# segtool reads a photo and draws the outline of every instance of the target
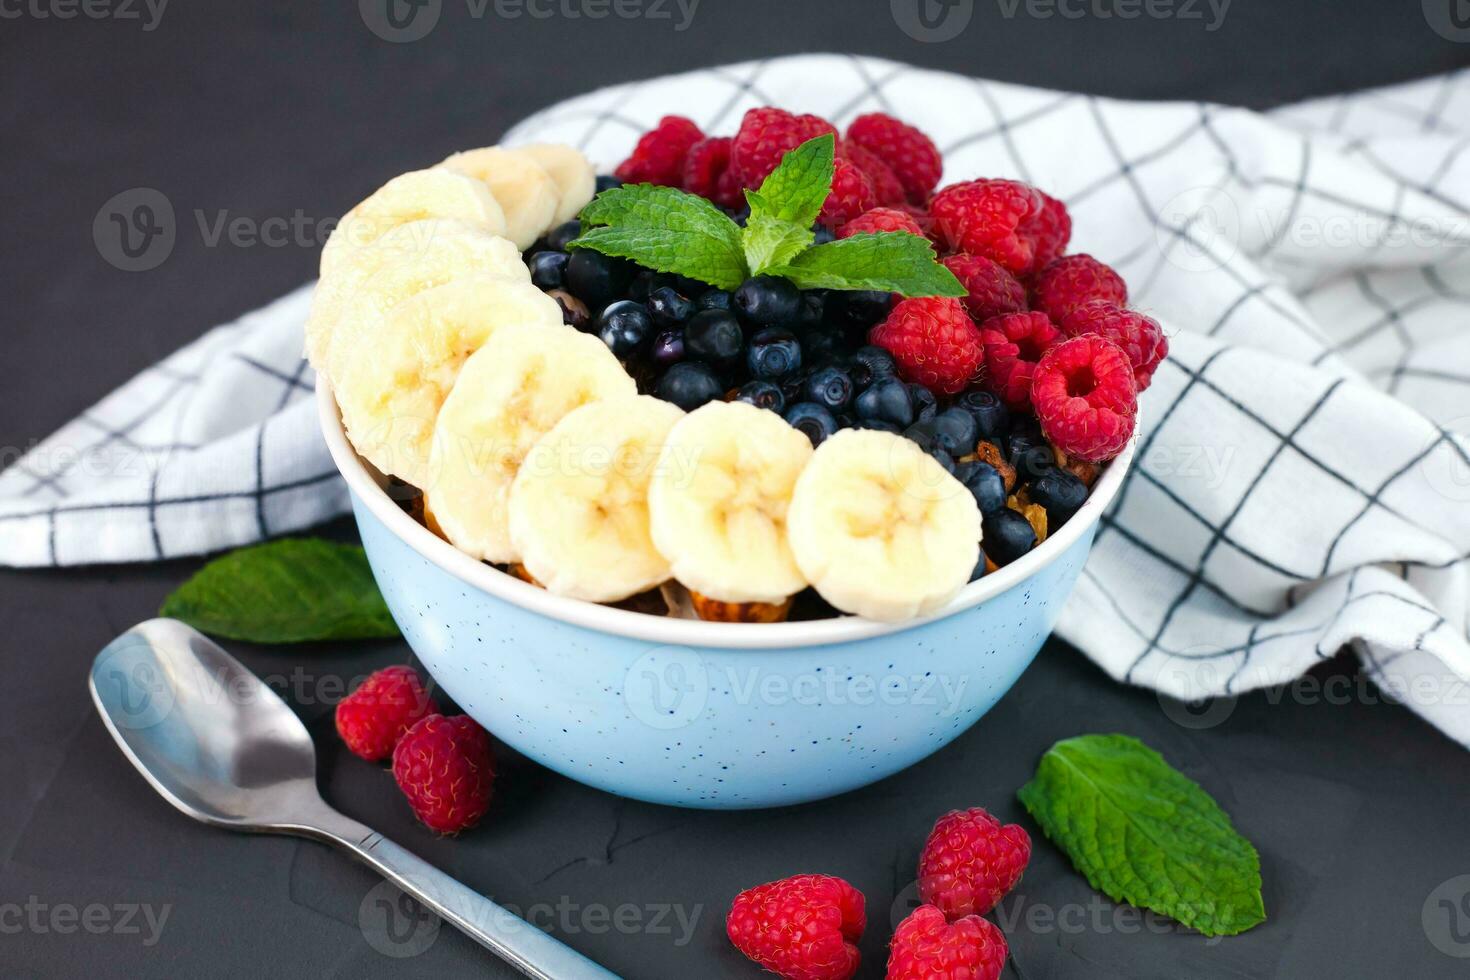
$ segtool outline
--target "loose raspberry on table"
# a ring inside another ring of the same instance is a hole
[[[865,899],[862,893],[841,878],[819,874],[802,874],[760,885],[742,892],[735,899],[726,921],[727,934],[736,948],[764,968],[789,980],[847,980],[857,971],[860,955],[856,944],[865,929]]]
[[[830,192],[821,210],[819,222],[831,228],[839,227],[875,207],[877,202],[871,183],[865,174],[849,161],[839,159],[834,161],[834,172]]]
[[[444,834],[453,834],[475,825],[487,810],[493,789],[494,763],[488,733],[468,716],[445,717],[439,714],[431,714],[421,719],[402,736],[393,752],[393,775],[418,819],[431,829]]]
[[[835,234],[839,238],[846,238],[858,233],[908,232],[922,238],[925,237],[923,230],[914,218],[907,212],[893,208],[877,207],[863,213],[842,225]]]
[[[1018,825],[1003,825],[983,808],[975,808],[948,812],[936,822],[921,853],[918,870],[921,900],[937,907],[952,921],[971,914],[982,915],[990,911],[1019,881],[1030,859],[1031,841],[1025,829]]]
[[[978,322],[1004,313],[1023,312],[1027,309],[1026,290],[1022,284],[1003,267],[991,259],[982,256],[959,253],[943,258],[942,263],[956,276],[967,291],[967,296],[962,301],[970,315]]]
[[[1032,312],[1005,314],[988,319],[979,325],[984,351],[985,374],[984,385],[1012,409],[1025,410],[1029,404],[1032,379],[1037,363],[1048,349],[1063,339],[1063,335],[1044,313]]]
[[[1060,323],[1061,329],[1069,336],[1096,334],[1113,342],[1123,350],[1132,364],[1136,387],[1139,392],[1147,389],[1159,364],[1167,357],[1169,346],[1160,324],[1154,319],[1136,311],[1123,309],[1120,304],[1098,300],[1077,305]]]
[[[902,300],[890,312],[885,320],[871,328],[868,341],[892,353],[904,380],[920,384],[942,394],[956,394],[964,390],[980,373],[984,357],[981,334],[958,299],[943,297],[921,297]]]
[[[838,157],[847,159],[861,170],[870,179],[879,205],[884,206],[908,203],[904,187],[895,174],[881,158],[860,144],[845,140],[838,147]]]
[[[1134,431],[1138,407],[1132,364],[1119,346],[1097,334],[1085,334],[1060,342],[1047,351],[1035,369],[1031,392],[1032,402],[1045,437],[1065,454],[1094,463],[1110,459],[1122,451]]]
[[[1057,259],[1044,266],[1033,279],[1031,293],[1034,308],[1046,313],[1059,326],[1075,306],[1094,300],[1103,300],[1122,306],[1126,305],[1128,292],[1125,282],[1113,269],[1087,254],[1073,254]]]
[[[891,941],[886,980],[996,980],[1001,975],[1008,953],[1008,945],[1001,930],[987,920],[971,915],[949,924],[940,910],[931,905],[921,905],[899,925]]]
[[[615,176],[628,183],[648,183],[679,187],[683,181],[683,167],[687,153],[694,145],[704,139],[704,135],[697,125],[686,117],[671,115],[662,118],[656,127],[643,135],[636,145],[633,153],[615,169]]]
[[[942,172],[942,157],[932,140],[920,130],[881,112],[858,116],[848,127],[846,139],[865,148],[881,159],[899,180],[910,202],[919,205],[925,204],[937,185]]]
[[[374,672],[354,691],[338,704],[335,714],[337,732],[353,753],[369,761],[377,761],[388,757],[401,736],[415,723],[438,710],[413,667],[393,666]]]
[[[1020,233],[1032,242],[1033,256],[1029,271],[1034,273],[1063,255],[1070,238],[1072,227],[1070,216],[1062,202],[1036,189],[1042,203],[1040,209],[1021,226]]]
[[[1015,275],[1024,275],[1032,268],[1036,242],[1021,229],[1044,206],[1040,195],[1027,185],[1011,180],[981,179],[950,185],[935,194],[929,205],[939,242],[952,251],[981,255],[993,259]]]
[[[732,139],[728,137],[714,137],[704,139],[690,147],[684,159],[681,182],[682,190],[714,201],[717,194],[721,178],[728,168]]]
[[[776,107],[761,107],[746,111],[731,146],[730,165],[741,185],[748,188],[757,188],[779,163],[784,154],[809,140],[828,133],[836,134],[835,126],[815,115],[796,115]]]

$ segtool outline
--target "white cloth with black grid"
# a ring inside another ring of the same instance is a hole
[[[565,140],[609,167],[666,111],[689,115],[710,133],[731,133],[746,108],[767,103],[820,114],[841,126],[863,111],[892,111],[931,134],[945,155],[946,181],[982,175],[1026,179],[1067,202],[1075,223],[1071,251],[1087,251],[1118,269],[1130,284],[1132,304],[1160,318],[1172,336],[1172,353],[1144,398],[1137,465],[1106,521],[1058,631],[1116,678],[1185,698],[1232,694],[1289,681],[1349,644],[1377,684],[1461,742],[1470,744],[1470,152],[1470,72],[1291,106],[1264,114],[1198,103],[1134,103],[1006,85],[859,57],[810,55],[722,67],[605,89],[557,105],[516,126],[506,141]],[[306,287],[199,340],[139,376],[0,473],[0,564],[31,567],[143,561],[214,551],[305,528],[344,511],[348,502],[318,434],[301,352]]]

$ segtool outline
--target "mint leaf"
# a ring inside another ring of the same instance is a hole
[[[165,600],[159,614],[181,620],[206,633],[225,638],[270,644],[320,640],[339,640],[395,637],[400,634],[379,592],[361,547],[316,539],[286,539],[240,549],[211,562]]]
[[[743,246],[747,264],[752,274],[758,274],[767,268],[786,264],[811,245],[815,237],[810,223],[804,225],[778,217],[760,192],[747,191],[746,195],[751,207],[751,212],[742,236]]]
[[[598,224],[567,245],[571,248],[587,248],[613,256],[627,258],[653,270],[687,276],[726,289],[734,288],[747,277],[740,227],[708,200],[667,187],[644,184],[611,189],[598,195],[580,214],[584,226]]]
[[[834,174],[835,138],[831,133],[807,141],[784,155],[780,163],[764,181],[756,194],[770,217],[808,228],[816,221],[830,191]],[[751,204],[752,218],[758,212],[751,192],[746,192]]]
[[[1229,817],[1200,786],[1170,766],[1163,757],[1136,739],[1121,735],[1087,735],[1058,742],[1043,757],[1034,778],[1019,790],[1018,797],[1052,841],[1062,848],[1094,888],[1113,899],[1165,914],[1208,936],[1240,934],[1265,920],[1259,857],[1254,847],[1234,830]]]
[[[862,233],[807,249],[785,265],[767,269],[767,273],[788,277],[801,289],[824,288],[843,290],[871,290],[897,292],[907,297],[928,296],[963,297],[967,292],[953,274],[937,261],[931,242],[907,232]]]

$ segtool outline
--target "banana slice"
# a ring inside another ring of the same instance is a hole
[[[787,543],[787,510],[796,479],[814,452],[808,439],[773,413],[742,402],[711,402],[689,414],[671,431],[649,487],[651,530],[656,548],[670,562],[674,576],[690,590],[726,603],[780,603],[807,585]]]
[[[410,222],[433,218],[456,219],[493,235],[506,236],[506,215],[485,183],[460,173],[441,169],[428,169],[406,173],[394,178],[344,216],[325,244],[321,258],[321,276],[327,277],[343,264],[345,252],[371,245],[392,229]]]
[[[594,195],[596,180],[595,170],[588,159],[574,147],[564,144],[538,143],[517,147],[518,151],[529,156],[544,169],[557,185],[559,203],[553,219],[553,225],[561,224],[575,217]]]
[[[449,156],[439,166],[484,181],[505,212],[508,236],[520,250],[524,250],[551,227],[559,205],[558,185],[541,165],[526,153],[495,146],[466,151]]]
[[[341,282],[352,284],[341,292],[325,358],[327,373],[334,385],[343,379],[348,361],[364,346],[372,347],[373,336],[390,310],[414,295],[460,278],[482,275],[529,282],[529,272],[513,242],[454,222],[453,228],[439,230],[421,244],[407,250],[396,240],[400,232],[405,232],[422,223],[416,222],[396,229],[384,240],[349,257],[351,275],[340,276]]]
[[[339,385],[334,388],[349,438],[359,453],[379,469],[421,488],[426,483],[434,423],[466,360],[500,328],[511,324],[554,327],[562,325],[561,310],[554,300],[524,280],[477,275],[455,280],[414,295],[389,311],[369,342],[348,350]]]
[[[507,505],[510,488],[526,455],[538,440],[569,412],[593,401],[636,394],[636,385],[600,339],[564,326],[545,327],[515,325],[496,330],[488,342],[465,362],[456,383],[438,414],[430,454],[425,503],[445,536],[460,549],[481,560],[502,563],[521,560],[509,534]]]
[[[647,395],[593,402],[569,413],[539,440],[524,459],[509,492],[508,513],[511,542],[530,575],[551,592],[594,602],[614,602],[645,591],[670,578],[670,565],[653,546],[648,526],[647,488],[668,433],[684,414],[675,406]]]
[[[973,496],[932,458],[907,438],[875,430],[844,430],[824,441],[796,484],[788,517],[789,541],[799,567],[823,598],[840,610],[876,620],[899,621],[930,613],[948,601],[966,584],[979,558],[980,514]]]

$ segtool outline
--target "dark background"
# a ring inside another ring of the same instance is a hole
[[[1414,0],[1235,0],[1213,33],[1204,20],[1006,17],[1001,0],[978,0],[970,27],[948,43],[920,44],[897,29],[886,0],[701,1],[686,32],[667,21],[470,17],[463,0],[447,0],[438,29],[417,44],[389,45],[368,32],[352,0],[264,4],[173,0],[152,32],[139,20],[38,17],[52,0],[5,0],[0,30],[0,446],[21,446],[52,431],[116,385],[201,332],[312,277],[315,245],[208,247],[185,220],[172,256],[157,270],[131,275],[107,266],[91,243],[92,218],[105,199],[132,186],[160,188],[178,208],[250,218],[336,216],[390,175],[490,141],[524,114],[589,87],[711,63],[808,50],[858,51],[1015,82],[1135,98],[1207,99],[1261,107],[1441,72],[1470,64],[1470,46],[1441,39]],[[1027,879],[1003,908],[1014,957],[1007,976],[1045,978],[1464,977],[1467,964],[1435,949],[1423,924],[1427,900],[1441,883],[1470,871],[1470,791],[1464,751],[1357,680],[1345,658],[1321,672],[1342,682],[1335,694],[1249,695],[1217,726],[1179,725],[1148,692],[1116,686],[1069,647],[1054,641],[1002,703],[956,744],[908,772],[841,799],[778,812],[700,813],[622,802],[507,756],[488,825],[458,840],[436,839],[415,825],[384,771],[345,755],[331,731],[330,712],[343,684],[407,655],[400,644],[262,650],[233,645],[250,666],[286,691],[317,734],[327,799],[507,905],[550,905],[563,939],[627,977],[756,976],[723,937],[722,916],[738,889],[803,870],[841,874],[867,893],[870,910],[862,977],[881,976],[892,907],[907,898],[919,847],[934,817],[950,807],[982,804],[1031,828],[1013,795],[1053,740],[1092,730],[1141,736],[1212,792],[1261,851],[1269,922],[1245,936],[1213,942],[1098,901],[1056,850],[1040,840]],[[507,976],[508,971],[449,928],[418,955],[397,959],[375,951],[358,922],[376,878],[315,843],[235,836],[190,823],[152,793],[111,744],[83,691],[87,664],[112,635],[153,614],[165,594],[199,565],[193,562],[60,573],[0,572],[0,977],[384,977]],[[61,933],[46,916],[17,930],[11,906],[80,907],[146,904],[167,918],[156,944],[143,932]],[[636,904],[643,928],[605,931],[599,911]],[[654,922],[664,905],[696,921],[687,943],[673,911]]]

